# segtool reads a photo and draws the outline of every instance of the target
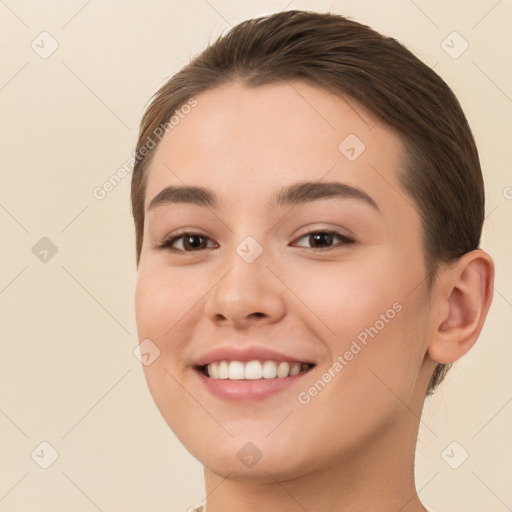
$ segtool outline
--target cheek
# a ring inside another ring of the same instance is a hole
[[[173,272],[148,265],[139,267],[135,298],[136,320],[139,342],[148,339],[157,346],[158,356],[148,365],[142,365],[149,390],[155,403],[168,424],[173,430],[176,417],[175,410],[186,411],[190,405],[184,397],[182,385],[183,373],[187,364],[184,355],[193,333],[189,322],[195,313],[195,304],[201,305],[198,286],[190,286],[189,280],[182,277],[183,271]]]
[[[349,337],[354,337],[365,328],[373,325],[389,309],[388,317],[395,318],[396,306],[393,310],[393,304],[403,298],[402,285],[398,280],[391,278],[387,270],[388,262],[381,257],[373,259],[371,264],[366,261],[359,260],[332,262],[320,262],[304,261],[292,266],[288,272],[283,268],[283,279],[294,293],[290,295],[290,302],[298,304],[294,307],[297,313],[301,308],[310,323],[315,322],[327,337],[343,340]]]
[[[313,430],[318,432],[318,438],[332,438],[332,428],[341,436],[346,436],[348,444],[364,443],[370,437],[377,435],[395,422],[398,417],[409,408],[403,404],[411,404],[418,372],[423,358],[421,354],[421,340],[415,338],[417,330],[416,310],[412,304],[391,290],[378,292],[375,288],[372,293],[351,297],[339,292],[335,298],[343,301],[343,307],[338,309],[338,320],[331,316],[330,325],[336,332],[325,337],[324,341],[329,347],[330,357],[306,383],[299,398],[301,403],[310,402],[303,407]]]
[[[180,418],[186,417],[193,405],[183,392],[182,371],[185,364],[182,357],[183,351],[190,339],[191,331],[187,318],[198,299],[195,296],[194,287],[186,287],[187,281],[169,273],[143,262],[139,267],[135,296],[136,320],[139,342],[148,339],[158,347],[159,355],[149,365],[142,365],[149,391],[160,412],[172,430],[180,426]],[[175,411],[180,411],[178,416]]]
[[[338,397],[342,396],[349,400],[351,396],[360,400],[362,395],[372,404],[381,391],[391,396],[395,393],[406,400],[423,359],[423,345],[420,334],[425,304],[422,297],[411,292],[410,282],[414,282],[414,275],[421,275],[420,265],[403,265],[403,271],[399,273],[388,271],[400,265],[390,255],[387,259],[382,254],[370,264],[366,262],[352,262],[316,264],[315,272],[303,268],[301,272],[290,273],[287,281],[296,295],[308,308],[296,303],[305,313],[304,320],[307,327],[316,326],[319,336],[327,347],[331,359],[323,363],[323,370],[336,374],[333,390]],[[336,360],[339,364],[333,369]]]
[[[149,267],[139,267],[135,298],[136,322],[140,340],[148,338],[162,341],[177,338],[176,334],[180,329],[181,324],[186,322],[186,317],[192,312],[196,305],[200,307],[201,301],[207,290],[206,285],[201,286],[198,273],[182,268],[173,272],[168,269],[155,270]],[[160,346],[160,350],[166,350],[173,345],[166,342],[165,346]]]

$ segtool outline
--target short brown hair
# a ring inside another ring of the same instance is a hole
[[[426,282],[431,287],[440,263],[453,261],[470,251],[478,248],[484,216],[484,189],[477,149],[469,126],[458,100],[445,82],[432,70],[395,39],[382,35],[369,27],[336,14],[293,10],[244,21],[219,38],[165,83],[155,95],[142,118],[132,179],[131,200],[136,232],[136,259],[139,264],[143,237],[144,203],[148,165],[157,143],[147,152],[147,143],[181,106],[202,92],[230,82],[239,81],[249,86],[299,79],[352,98],[375,115],[378,120],[396,131],[406,146],[405,169],[400,178],[416,205],[422,221]],[[427,395],[432,394],[445,375],[451,364],[437,364],[428,387]]]

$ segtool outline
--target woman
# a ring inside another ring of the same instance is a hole
[[[492,258],[478,247],[484,215],[484,190],[478,155],[467,121],[453,93],[440,77],[397,42],[340,15],[289,11],[243,22],[206,49],[159,90],[142,119],[132,183],[132,208],[135,222],[137,261],[136,317],[140,342],[159,356],[143,366],[150,391],[166,422],[193,456],[204,465],[207,512],[355,510],[425,512],[413,483],[415,446],[424,399],[436,389],[452,363],[466,354],[477,340],[492,299],[494,268]]]

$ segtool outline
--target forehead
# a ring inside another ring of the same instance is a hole
[[[200,185],[214,189],[221,199],[246,198],[253,202],[267,202],[270,195],[287,184],[302,181],[339,181],[365,190],[370,195],[404,201],[406,192],[402,188],[398,177],[402,167],[403,144],[399,136],[354,100],[301,81],[290,81],[250,87],[238,82],[226,84],[198,95],[196,105],[180,116],[180,120],[163,138],[156,150],[148,170],[145,207],[160,190],[169,185]]]

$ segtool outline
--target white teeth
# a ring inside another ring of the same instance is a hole
[[[219,377],[219,362],[212,362],[208,367],[209,375],[213,378],[218,379]]]
[[[244,378],[250,380],[256,380],[262,378],[262,366],[260,362],[255,360],[250,362],[246,363],[245,367],[245,371]]]
[[[231,361],[229,364],[229,373],[228,378],[231,380],[237,380],[244,379],[245,373],[245,367],[244,363],[237,361]]]
[[[292,376],[297,374],[300,373],[301,366],[300,363],[293,363],[290,368],[290,372],[289,375]]]
[[[228,379],[229,377],[229,365],[227,361],[221,361],[219,364],[218,378],[221,379]]]
[[[254,360],[246,363],[238,361],[218,361],[210,363],[206,367],[208,376],[213,379],[246,380],[255,380],[275,378],[283,378],[299,374],[303,370],[310,368],[308,364],[281,362],[277,362],[270,360],[262,362],[258,360]]]
[[[262,372],[262,377],[265,378],[275,378],[277,375],[277,366],[275,362],[273,361],[265,361],[263,365]]]
[[[290,365],[286,362],[281,362],[278,367],[277,370],[277,377],[282,378],[286,377],[289,375],[290,369]]]

